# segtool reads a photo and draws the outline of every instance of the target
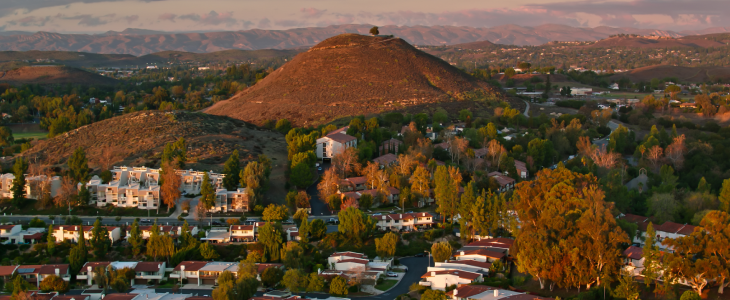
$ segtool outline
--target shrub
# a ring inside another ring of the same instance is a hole
[[[556,101],[555,105],[559,107],[565,107],[569,108],[580,109],[585,103],[585,101],[577,100],[562,100],[560,101]]]

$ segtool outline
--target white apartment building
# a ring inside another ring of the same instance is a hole
[[[317,147],[316,150],[317,159],[330,160],[332,157],[350,147],[357,147],[357,138],[346,134],[348,127],[344,127],[329,133],[323,137],[316,140]]]
[[[35,176],[31,176],[27,174],[25,176],[26,183],[25,188],[25,198],[32,199],[37,199],[40,194],[41,188],[41,184],[45,183],[49,184],[50,193],[51,197],[55,197],[60,189],[61,185],[61,177],[57,176],[54,176],[49,179],[46,175]],[[7,173],[0,175],[0,197],[5,198],[13,198],[12,187],[14,186],[13,182],[15,178],[15,175],[11,173]]]
[[[92,234],[93,226],[71,225],[58,225],[53,227],[53,235],[56,241],[59,242],[64,240],[68,240],[72,242],[77,242],[79,235],[80,231],[83,232],[85,240],[91,240]],[[120,240],[121,235],[121,228],[114,226],[103,226],[107,229],[111,243],[113,243]]]
[[[36,242],[40,242],[44,232],[46,232],[46,228],[28,228],[27,230],[23,230],[21,225],[14,225],[0,225],[0,244],[35,244]]]
[[[239,188],[235,191],[229,191],[224,188],[220,188],[216,190],[215,208],[214,206],[211,210],[213,211],[220,212],[236,211],[237,212],[246,212],[250,211],[250,206],[249,199],[246,188]]]
[[[425,212],[421,212],[417,213],[391,214],[376,216],[370,216],[377,222],[376,225],[380,230],[394,230],[398,231],[403,230],[414,230],[420,227],[430,227],[435,223],[432,214]]]

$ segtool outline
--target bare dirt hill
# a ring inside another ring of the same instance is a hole
[[[627,78],[634,82],[644,81],[647,82],[655,78],[661,79],[666,78],[676,78],[683,82],[699,83],[702,82],[715,81],[719,79],[726,81],[730,79],[730,67],[689,67],[661,65],[639,68],[626,72],[617,74],[610,77],[611,80],[617,80],[623,77]]]
[[[239,93],[229,100],[220,102],[205,111],[210,114],[223,115],[259,124],[266,120],[286,118],[298,125],[314,125],[328,122],[341,117],[402,109],[407,107],[449,101],[465,93],[479,89],[492,90],[488,84],[478,81],[442,60],[416,49],[402,39],[386,36],[366,36],[355,34],[344,34],[326,40],[299,55],[252,87]]]
[[[104,166],[104,153],[113,150],[114,156],[111,163],[115,165],[142,166],[140,165],[159,166],[160,155],[166,143],[175,141],[181,137],[185,137],[187,144],[188,167],[201,170],[222,170],[222,165],[234,149],[238,149],[242,160],[256,159],[262,153],[272,158],[280,157],[274,163],[286,158],[286,144],[284,138],[280,133],[261,129],[239,120],[200,113],[178,111],[172,112],[147,111],[128,114],[97,122],[46,140],[36,141],[31,149],[22,154],[32,160],[47,161],[51,164],[58,165],[64,164],[76,148],[83,147],[92,167]]]
[[[604,39],[584,47],[591,48],[612,48],[616,47],[639,48],[699,48],[720,47],[725,46],[725,44],[717,41],[692,37],[684,38],[661,38],[655,39],[639,37],[611,37],[613,38]]]
[[[14,84],[64,84],[69,83],[95,85],[115,85],[118,81],[112,78],[106,77],[79,69],[65,66],[25,66],[16,69],[0,72],[0,82]]]

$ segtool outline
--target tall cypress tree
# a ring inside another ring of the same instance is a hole
[[[11,189],[13,194],[12,203],[14,206],[19,207],[23,204],[23,200],[25,199],[25,185],[26,187],[25,173],[28,168],[28,164],[24,158],[20,157],[15,160],[14,169],[14,174],[13,185]]]
[[[132,225],[130,232],[130,236],[128,239],[128,241],[132,247],[133,255],[136,256],[140,254],[142,249],[142,245],[143,241],[141,233],[138,222],[136,219]]]
[[[238,182],[240,181],[240,169],[239,152],[235,149],[229,158],[225,163],[223,174],[226,174],[223,180],[223,184],[226,189],[230,191],[236,190],[238,186]]]
[[[204,204],[206,209],[210,209],[215,206],[215,191],[213,187],[210,182],[209,174],[205,171],[204,175],[200,193],[201,193],[201,197],[199,201],[200,201]]]
[[[82,147],[78,147],[74,152],[72,156],[68,160],[68,164],[71,177],[76,183],[86,181],[88,178],[90,170],[88,166],[88,161],[85,152]]]
[[[92,231],[91,244],[93,248],[95,259],[100,260],[104,258],[111,243],[108,234],[108,230],[104,227],[102,227],[99,219],[97,219],[93,227]]]

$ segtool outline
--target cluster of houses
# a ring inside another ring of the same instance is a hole
[[[0,244],[34,244],[38,242],[42,242],[42,238],[45,232],[46,232],[46,228],[33,228],[23,229],[21,225],[0,225]]]
[[[334,156],[350,147],[357,147],[357,138],[346,134],[348,127],[344,127],[329,133],[323,137],[316,140],[317,149],[316,154],[318,159],[325,161],[331,160]],[[380,192],[373,186],[368,186],[367,177],[352,177],[341,180],[338,191],[342,198],[348,198],[359,200],[362,195],[369,194],[375,198]],[[399,162],[396,154],[399,148],[403,146],[403,142],[395,138],[382,142],[378,149],[379,156],[371,160],[383,168],[395,165]],[[499,186],[498,192],[504,192],[512,189],[517,181],[506,174],[494,171],[487,174],[496,180]],[[487,148],[473,149],[475,156],[475,165],[486,170],[490,163],[485,158],[488,152]],[[518,177],[525,179],[529,177],[529,173],[525,163],[515,159],[515,167]],[[389,186],[387,193],[382,196],[387,198],[387,202],[396,203],[399,199],[400,190]],[[419,203],[419,207],[433,203],[433,191],[429,190],[430,197]],[[448,151],[452,151],[447,142],[433,145]],[[463,127],[456,126],[451,135],[463,131]],[[429,132],[434,140],[435,136],[429,126]],[[436,161],[436,165],[445,165],[440,161]],[[401,135],[409,128],[403,127]]]
[[[435,262],[434,267],[428,267],[427,272],[421,277],[422,279],[418,285],[427,286],[433,289],[444,290],[448,287],[455,285],[458,286],[481,282],[488,276],[493,262],[498,261],[507,262],[509,251],[515,240],[507,238],[485,238],[471,243],[458,250],[452,255],[452,259],[442,262]]]
[[[142,209],[158,209],[160,202],[160,188],[159,183],[162,169],[157,169],[145,167],[136,167],[116,166],[111,170],[112,178],[109,182],[105,183],[97,176],[92,177],[86,185],[91,194],[90,204],[102,207],[110,205],[118,207],[132,207]],[[229,191],[222,187],[224,174],[208,172],[211,185],[216,189],[216,198],[215,205],[211,210],[217,212],[225,212],[229,211],[244,212],[249,211],[249,203],[246,188],[240,188],[234,191]],[[205,172],[190,170],[176,170],[176,174],[181,177],[181,192],[194,195],[200,193]]]

